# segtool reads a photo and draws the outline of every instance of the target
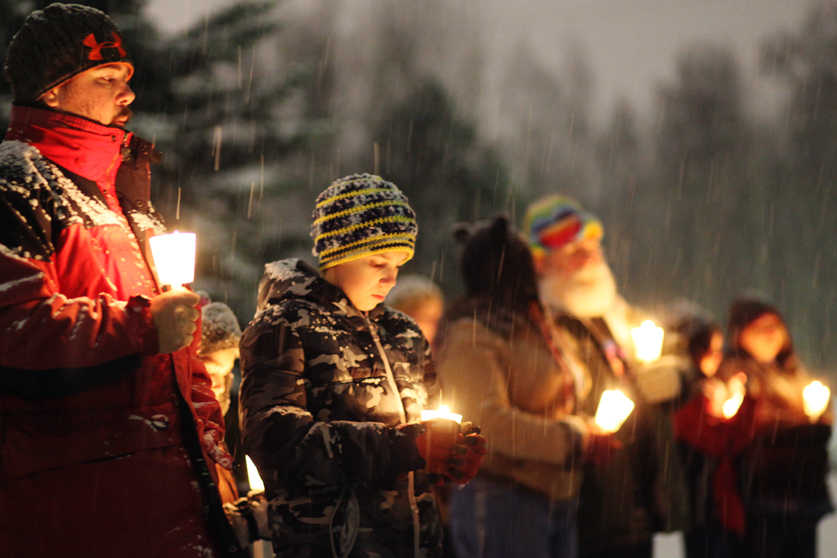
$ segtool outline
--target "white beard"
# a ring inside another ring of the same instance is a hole
[[[575,317],[584,318],[598,317],[604,315],[616,299],[617,291],[614,277],[607,263],[603,260],[600,264],[583,268],[569,277],[553,275],[541,277],[539,281],[539,291],[543,303],[548,306],[565,312]]]

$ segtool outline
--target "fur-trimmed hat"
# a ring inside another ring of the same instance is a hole
[[[13,89],[15,103],[22,104],[34,102],[45,92],[81,72],[100,65],[118,62],[131,63],[116,26],[106,13],[92,7],[76,4],[53,3],[41,10],[32,11],[9,43],[4,68],[6,77]]]
[[[312,252],[317,259],[322,270],[376,253],[395,250],[405,252],[408,260],[412,258],[418,229],[415,214],[407,198],[394,184],[374,175],[364,173],[350,175],[336,180],[317,197],[310,234],[314,241]]]

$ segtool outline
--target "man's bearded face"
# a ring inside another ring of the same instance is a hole
[[[601,316],[610,307],[616,295],[616,287],[613,275],[603,256],[599,239],[585,239],[567,244],[544,255],[538,264],[540,294],[546,304],[575,316],[583,318]]]

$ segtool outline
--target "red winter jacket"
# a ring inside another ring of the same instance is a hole
[[[195,344],[170,355],[157,354],[157,335],[151,319],[148,300],[159,292],[146,249],[147,237],[165,230],[149,201],[151,145],[121,129],[47,109],[14,106],[10,127],[0,148],[0,512],[5,505],[3,487],[89,462],[99,464],[148,450],[159,450],[158,455],[176,455],[163,449],[185,445],[181,429],[183,418],[190,415],[204,456],[228,467],[231,460],[223,448],[223,418],[204,367],[195,355]],[[136,475],[155,475],[146,462]],[[179,413],[185,403],[190,413]]]

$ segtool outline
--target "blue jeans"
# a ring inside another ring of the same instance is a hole
[[[451,539],[458,558],[577,558],[578,552],[577,527],[577,500],[550,502],[546,496],[506,481],[476,477],[466,486],[453,492],[451,496],[450,517]]]

